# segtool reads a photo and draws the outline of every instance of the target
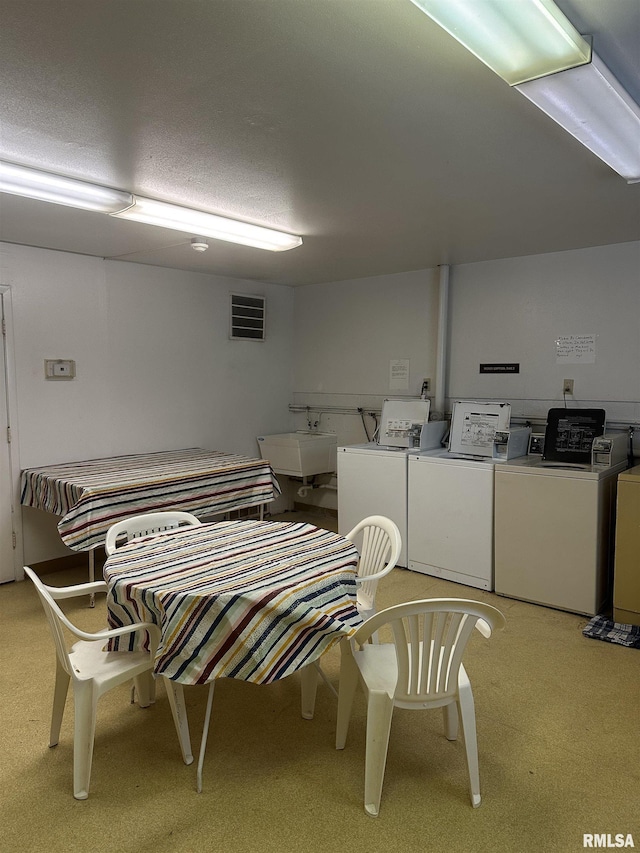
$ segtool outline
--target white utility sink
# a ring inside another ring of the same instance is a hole
[[[335,434],[306,431],[298,431],[288,433],[260,436],[257,439],[262,458],[269,460],[275,473],[298,477],[304,477],[316,474],[337,471],[337,439]]]

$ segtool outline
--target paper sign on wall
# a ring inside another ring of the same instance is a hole
[[[559,336],[556,340],[557,363],[594,363],[596,359],[596,334],[577,334],[575,335],[569,335]]]
[[[409,359],[392,359],[390,362],[390,373],[389,388],[395,390],[408,390],[409,386]]]

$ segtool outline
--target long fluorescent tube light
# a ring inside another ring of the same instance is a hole
[[[0,161],[0,192],[97,212],[107,213],[115,216],[140,222],[272,251],[284,251],[302,245],[302,237],[259,226],[164,202],[137,197],[127,192],[100,186],[23,166]]]
[[[5,162],[0,162],[0,192],[7,193],[86,210],[105,213],[112,213],[133,204],[133,196],[129,193],[100,186]]]
[[[508,83],[513,85],[590,62],[591,46],[577,31],[552,0],[411,0],[414,4],[435,21]]]
[[[530,100],[630,183],[640,182],[640,107],[629,95],[597,55],[593,54],[590,64],[522,84],[515,87]]]
[[[302,237],[251,224],[229,219],[210,213],[199,211],[168,203],[135,196],[133,205],[127,209],[112,213],[116,217],[213,238],[273,251],[283,251],[294,248],[302,244]]]

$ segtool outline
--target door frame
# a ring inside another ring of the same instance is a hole
[[[10,441],[0,445],[2,452],[7,448],[9,469],[11,478],[11,499],[12,529],[14,537],[13,560],[15,581],[24,579],[23,562],[23,539],[20,497],[20,478],[21,474],[17,417],[17,388],[16,379],[12,300],[11,286],[0,283],[0,319],[4,317],[4,334],[0,336],[0,344],[4,349],[5,374],[1,380],[6,394],[7,424],[11,436]]]

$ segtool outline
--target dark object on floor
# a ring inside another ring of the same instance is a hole
[[[595,639],[598,639],[632,648],[640,648],[640,627],[632,625],[614,622],[602,616],[595,615],[583,630],[584,636]]]

